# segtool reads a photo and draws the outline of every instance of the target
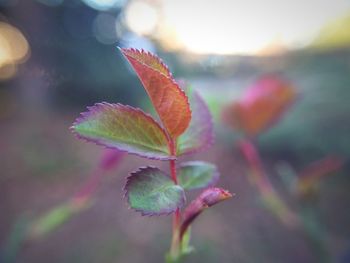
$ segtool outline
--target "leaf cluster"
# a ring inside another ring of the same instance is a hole
[[[178,175],[174,178],[158,168],[149,166],[140,168],[130,174],[127,178],[124,190],[130,207],[144,215],[160,215],[172,213],[183,207],[186,201],[185,190],[208,188],[192,203],[188,207],[184,216],[191,215],[191,219],[183,218],[182,223],[186,223],[186,230],[195,217],[206,208],[231,196],[228,192],[218,188],[211,188],[219,178],[219,173],[215,165],[201,161],[185,162],[175,168],[175,161],[180,156],[193,153],[204,149],[213,143],[213,128],[210,111],[198,92],[189,89],[185,92],[173,77],[168,68],[157,56],[143,50],[127,49],[119,49],[137,74],[151,101],[159,118],[160,123],[152,116],[139,109],[126,105],[103,102],[90,107],[76,120],[71,128],[74,133],[80,138],[109,148],[116,149],[147,158],[173,162],[175,171]],[[204,201],[206,195],[211,196],[211,201],[210,205]]]

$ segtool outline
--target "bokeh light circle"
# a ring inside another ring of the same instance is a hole
[[[139,1],[133,1],[126,7],[125,14],[125,20],[128,27],[134,32],[140,35],[148,35],[154,32],[158,22],[158,14],[156,9],[151,5],[145,2]]]
[[[85,4],[97,10],[104,11],[106,11],[110,9],[113,9],[122,7],[126,2],[126,0],[82,0]]]
[[[16,64],[25,62],[29,56],[29,45],[27,41],[21,32],[16,28],[9,24],[4,22],[0,22],[0,79],[6,79],[11,77],[15,74],[16,70]]]
[[[116,18],[112,15],[104,13],[102,13],[97,15],[93,23],[93,31],[94,35],[98,41],[104,44],[111,44],[116,42],[118,37],[117,35],[116,22]]]

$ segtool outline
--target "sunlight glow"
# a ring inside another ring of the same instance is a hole
[[[7,79],[11,77],[15,74],[16,70],[16,64],[24,62],[28,57],[29,53],[29,46],[27,41],[20,31],[16,28],[4,22],[0,22],[0,79]]]
[[[157,9],[160,19],[157,25],[157,32],[152,36],[158,39],[166,49],[168,44],[170,49],[176,47],[193,53],[204,54],[260,54],[290,49],[305,47],[315,38],[323,26],[344,13],[350,9],[350,1],[344,0],[316,0],[302,1],[268,0],[263,1],[249,0],[220,0],[214,1],[192,0],[159,0]],[[145,34],[145,30],[138,29],[135,25],[131,26],[131,20],[137,21],[139,27],[147,27],[151,22],[153,29],[154,13],[152,16],[130,9],[127,22],[131,29],[138,34]]]
[[[209,1],[204,4],[202,0],[188,0],[185,5],[183,1],[164,0],[164,7],[165,16],[169,24],[173,26],[180,40],[189,51],[197,53],[216,53],[223,54],[232,53],[247,54],[256,53],[275,42],[279,42],[284,45],[290,47],[299,47],[307,45],[316,35],[322,26],[333,18],[342,13],[348,8],[350,8],[350,1],[337,1],[331,0],[321,1],[317,0],[301,1],[291,1],[269,0],[264,1],[244,0],[229,0]]]

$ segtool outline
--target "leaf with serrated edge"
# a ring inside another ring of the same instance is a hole
[[[192,112],[192,118],[189,126],[185,133],[180,136],[177,141],[177,155],[188,154],[194,153],[204,149],[212,145],[214,141],[214,136],[212,119],[211,114],[208,107],[205,102],[201,97],[198,92],[192,91],[190,95],[189,95]]]
[[[133,154],[149,158],[164,160],[174,159],[176,157],[170,155],[166,133],[152,117],[139,109],[120,104],[98,103],[91,107],[88,107],[89,111],[82,113],[82,117],[78,118],[71,128],[74,133],[80,138],[111,148],[115,148]]]
[[[232,194],[225,190],[220,188],[208,188],[201,193],[196,199],[191,202],[185,210],[183,214],[183,220],[182,224],[180,228],[180,239],[182,237],[190,225],[196,218],[200,214],[206,209],[220,202],[232,197]]]
[[[185,190],[189,190],[205,188],[214,185],[217,181],[219,177],[219,173],[215,165],[207,162],[199,161],[191,161],[182,163],[178,171],[178,179],[179,185],[181,185]]]
[[[153,69],[158,71],[163,74],[169,77],[173,77],[167,66],[159,57],[149,52],[142,50],[141,51],[136,49],[131,48],[129,49],[120,49],[122,53],[126,56],[127,56],[131,57],[140,62],[148,66]]]
[[[187,129],[191,119],[191,112],[187,96],[171,76],[166,66],[156,56],[142,50],[140,51],[133,49],[121,49],[121,51],[132,66],[141,81],[153,104],[165,128],[172,139],[176,139],[180,135]]]
[[[185,197],[183,188],[172,181],[170,177],[156,167],[142,167],[137,171],[132,173],[128,178],[124,188],[126,197],[131,208],[143,214],[141,215],[159,215],[174,213],[178,208],[182,207],[185,201]]]

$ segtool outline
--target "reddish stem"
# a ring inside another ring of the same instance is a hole
[[[174,160],[170,160],[170,167],[171,177],[175,184],[178,184],[176,172],[176,161]]]
[[[262,193],[269,192],[273,191],[273,188],[268,178],[265,173],[260,156],[256,149],[256,148],[252,142],[247,139],[248,140],[241,140],[239,143],[240,148],[242,153],[244,157],[248,163],[253,173],[254,177],[253,179],[259,189]]]
[[[177,209],[173,217],[173,234],[170,252],[173,258],[174,258],[178,257],[179,253],[180,243],[180,238],[179,233],[181,222],[181,216],[180,209]],[[176,160],[170,160],[170,169],[171,177],[175,184],[178,184],[177,176],[176,171]],[[174,140],[170,139],[169,144],[170,152],[172,156],[176,156],[176,142],[175,138]]]
[[[107,149],[109,150],[104,150],[103,154],[98,165],[98,166],[81,188],[77,191],[73,197],[73,201],[79,203],[83,203],[89,199],[96,191],[101,182],[103,177],[102,175],[117,166],[122,159],[125,154],[117,150],[113,150]]]
[[[250,177],[260,193],[261,196],[268,206],[271,212],[281,219],[284,223],[290,226],[294,227],[298,225],[298,220],[296,215],[290,209],[280,197],[274,188],[266,174],[264,169],[262,163],[260,156],[254,144],[248,139],[240,141],[239,146],[241,151],[249,166],[251,170]]]
[[[79,191],[74,195],[73,200],[78,201],[84,201],[90,197],[95,192],[101,181],[102,177],[102,173],[101,169],[96,169],[92,174],[90,177],[79,190]]]

